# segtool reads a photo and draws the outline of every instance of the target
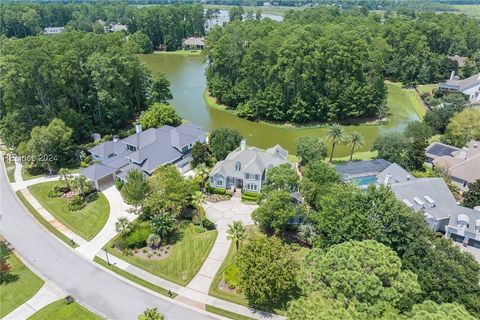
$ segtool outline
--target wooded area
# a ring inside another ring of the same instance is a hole
[[[213,29],[207,36],[207,55],[209,62],[206,74],[210,93],[222,103],[237,110],[239,115],[251,119],[264,119],[284,122],[335,121],[377,115],[385,101],[384,78],[408,84],[430,83],[449,78],[451,71],[459,71],[462,76],[468,76],[477,70],[473,65],[480,57],[480,26],[476,20],[463,15],[426,13],[420,13],[413,16],[398,14],[384,17],[361,9],[343,10],[336,8],[318,8],[287,13],[283,22],[247,19],[247,21],[229,23],[226,27]],[[471,57],[472,64],[459,70],[458,65],[446,57],[455,54]]]

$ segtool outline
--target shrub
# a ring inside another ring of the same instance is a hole
[[[76,196],[73,196],[68,205],[69,210],[72,211],[77,211],[83,209],[86,205],[86,204],[83,198],[79,195],[74,195]]]
[[[227,285],[230,289],[235,289],[239,286],[240,282],[239,275],[239,270],[238,268],[234,263],[226,268],[223,275],[225,281]]]
[[[63,195],[62,188],[58,186],[54,186],[51,190],[50,189],[47,195],[50,198],[57,198],[62,196]]]
[[[226,189],[222,188],[213,188],[209,187],[208,192],[212,194],[225,195],[226,193]]]
[[[200,233],[204,233],[206,230],[206,229],[198,225],[195,225],[194,228],[194,232],[198,234]]]
[[[123,182],[118,178],[116,178],[115,181],[115,185],[117,189],[118,190],[120,191],[121,190],[123,186]]]
[[[203,219],[202,221],[203,225],[204,228],[208,230],[215,230],[215,224],[211,221],[207,219]]]
[[[242,201],[247,202],[257,202],[258,200],[259,194],[254,192],[250,192],[246,191],[247,192],[242,192]]]
[[[132,249],[133,248],[141,248],[146,246],[146,241],[148,237],[152,232],[151,228],[148,224],[144,223],[142,223],[134,226],[132,231],[126,236],[124,238],[125,243],[125,247]]]

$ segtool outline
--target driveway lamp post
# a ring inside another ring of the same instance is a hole
[[[107,249],[104,249],[106,256],[107,261],[107,265],[110,266],[109,258]]]

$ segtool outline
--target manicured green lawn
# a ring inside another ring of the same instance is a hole
[[[54,181],[33,185],[28,188],[30,191],[42,205],[42,206],[60,221],[77,234],[87,240],[91,240],[104,226],[108,218],[110,208],[107,200],[102,193],[97,193],[96,199],[88,203],[85,208],[78,211],[70,211],[68,208],[68,202],[64,197],[56,198],[49,198],[47,195],[50,190],[56,185],[62,185],[63,183],[58,181]]]
[[[208,305],[205,305],[205,309],[206,311],[220,315],[229,319],[238,320],[244,320],[255,319],[250,317],[249,317],[239,314],[210,305],[206,304]]]
[[[424,85],[420,85],[416,86],[417,89],[420,94],[428,93],[432,93],[433,90],[438,88],[438,84],[428,84]]]
[[[74,248],[78,247],[78,244],[76,244],[72,243],[70,239],[58,230],[40,215],[36,209],[31,206],[31,205],[24,196],[20,190],[19,189],[16,193],[17,196],[30,213],[37,219],[40,224],[41,224],[53,234],[67,244]]]
[[[125,278],[140,285],[165,296],[169,297],[168,292],[168,290],[161,287],[155,285],[121,269],[112,264],[108,265],[106,261],[103,260],[98,257],[95,257],[94,260],[95,262]],[[177,294],[173,293],[172,294],[172,298],[174,298]]]
[[[172,252],[167,258],[159,260],[153,260],[142,259],[138,257],[126,255],[110,247],[115,241],[115,237],[104,247],[108,248],[109,252],[133,265],[134,265],[162,278],[184,286],[194,277],[202,265],[209,253],[215,241],[217,234],[217,230],[208,231],[196,234],[192,224],[183,230],[181,239],[175,244]]]
[[[40,310],[27,319],[32,320],[69,320],[73,319],[78,320],[98,320],[103,319],[85,308],[79,304],[75,302],[68,304],[62,299],[48,305]]]
[[[203,50],[178,50],[176,51],[157,51],[154,53],[159,54],[163,54],[178,55],[193,56],[197,56],[201,55],[202,51]]]
[[[24,167],[22,167],[22,171],[21,172],[23,179],[24,180],[30,180],[36,178],[41,177],[45,174],[43,171],[35,170],[30,170]]]
[[[0,242],[0,258],[3,262],[5,260],[10,264],[11,270],[10,275],[10,279],[0,285],[0,318],[2,318],[34,296],[44,283],[45,282],[24,265],[14,254],[9,251],[3,242]]]
[[[362,160],[369,160],[373,159],[378,156],[378,151],[366,151],[364,152],[355,152],[353,155],[353,161]],[[333,158],[333,162],[342,162],[349,161],[350,158],[349,154],[348,156],[336,158]],[[326,160],[327,162],[329,158],[327,156]]]

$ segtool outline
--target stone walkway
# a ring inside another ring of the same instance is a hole
[[[214,203],[210,202],[206,202],[203,206],[205,210],[206,217],[216,225],[218,231],[218,235],[212,249],[201,268],[194,278],[193,278],[186,287],[208,295],[211,284],[215,276],[220,268],[228,253],[230,247],[231,241],[227,239],[228,236],[227,231],[228,225],[235,221],[241,221],[246,225],[252,224],[251,213],[259,206],[253,205],[249,205],[242,203],[240,198],[233,196],[230,200]]]
[[[124,202],[120,193],[114,185],[113,185],[101,191],[108,201],[110,209],[108,220],[100,232],[90,241],[74,249],[93,261],[94,258],[104,245],[110,241],[117,233],[115,229],[115,224],[120,217],[125,217],[132,222],[136,217],[136,215],[128,212],[129,206]]]
[[[67,237],[72,240],[80,246],[88,242],[86,240],[75,233],[59,221],[44,208],[38,201],[30,192],[27,187],[21,190],[21,192],[34,209],[46,220],[53,226]]]
[[[23,320],[27,319],[35,313],[44,307],[56,301],[65,297],[65,294],[51,284],[47,282],[40,289],[33,297],[1,319],[6,320]]]

